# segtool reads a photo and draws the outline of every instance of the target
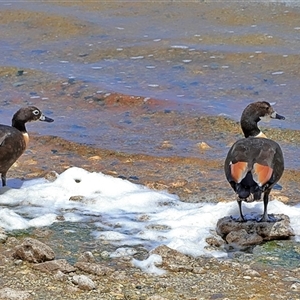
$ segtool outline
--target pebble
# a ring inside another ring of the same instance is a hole
[[[207,144],[208,143],[203,142],[199,143],[198,144],[199,148],[203,150],[207,150],[212,148]]]
[[[0,232],[0,243],[5,243],[8,237],[4,232]]]
[[[256,271],[252,269],[249,269],[244,272],[244,276],[256,277],[260,277],[260,276],[259,272]]]
[[[294,291],[300,292],[300,283],[298,282],[295,283],[290,286],[290,289]]]

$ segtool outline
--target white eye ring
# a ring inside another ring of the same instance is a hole
[[[40,112],[38,110],[34,110],[33,113],[35,115],[39,115]]]

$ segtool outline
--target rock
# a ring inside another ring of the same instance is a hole
[[[294,283],[290,286],[291,291],[292,290],[298,292],[300,292],[300,283],[298,282]]]
[[[0,243],[5,243],[8,237],[6,234],[4,229],[0,227]]]
[[[206,238],[206,243],[213,247],[222,247],[220,246],[224,245],[224,241],[222,239],[214,237],[215,236],[211,236]]]
[[[87,251],[85,252],[79,256],[78,261],[79,262],[86,262],[93,263],[95,262],[95,258],[93,254],[91,253],[93,252]]]
[[[38,263],[52,260],[56,257],[53,251],[50,247],[43,243],[39,241],[32,238],[25,238],[22,244],[21,245],[17,245],[14,249],[13,257],[17,259],[21,259],[29,262]]]
[[[72,277],[72,282],[77,285],[82,290],[91,290],[96,289],[96,284],[88,277],[84,275],[76,275]]]
[[[193,259],[190,257],[175,250],[170,248],[165,245],[161,245],[156,248],[149,253],[154,254],[156,254],[161,256],[162,258],[162,262],[161,267],[170,271],[176,272],[183,271],[192,271],[193,269]]]
[[[248,233],[245,229],[239,229],[241,230],[233,231],[229,232],[226,237],[225,239],[228,244],[235,244],[241,246],[246,246],[257,245],[263,242],[263,238],[260,236],[255,232]]]
[[[53,182],[57,179],[59,175],[58,173],[54,171],[51,171],[47,173],[44,177],[45,179],[51,182]]]
[[[261,277],[260,273],[255,270],[251,269],[249,269],[245,271],[243,275],[245,276],[256,277]]]
[[[67,281],[68,277],[69,276],[65,274],[59,270],[54,274],[54,278],[55,280],[63,282],[63,281]]]
[[[198,147],[202,150],[207,150],[212,148],[207,144],[208,143],[203,142],[199,143],[198,142]]]
[[[75,272],[76,270],[76,268],[71,265],[64,259],[60,259],[58,260],[54,260],[36,264],[32,267],[35,269],[45,272],[54,273],[52,272],[60,271],[63,273],[68,273]]]
[[[294,236],[294,232],[290,225],[290,220],[288,216],[281,214],[275,215],[275,217],[280,220],[276,222],[258,222],[255,220],[249,220],[246,222],[238,222],[234,220],[229,216],[223,218],[218,220],[217,225],[216,231],[228,244],[238,248],[242,248],[254,245],[258,245],[264,241],[282,239],[286,239],[292,236]]]
[[[5,300],[25,300],[30,298],[30,293],[25,291],[19,291],[6,287],[1,289],[0,290],[0,299]]]
[[[110,267],[105,266],[95,263],[81,262],[77,262],[74,266],[84,272],[100,276],[104,276],[108,274],[110,274],[114,272],[114,269],[108,268]]]

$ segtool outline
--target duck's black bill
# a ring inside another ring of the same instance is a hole
[[[43,115],[42,115],[39,120],[42,121],[49,122],[53,122],[54,120],[50,118]]]
[[[276,113],[275,115],[275,119],[285,120],[285,117],[280,115]]]

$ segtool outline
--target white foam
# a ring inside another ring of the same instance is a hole
[[[227,255],[222,251],[212,251],[207,249],[206,238],[213,234],[218,220],[224,216],[231,215],[238,215],[238,206],[236,201],[215,204],[209,203],[184,203],[175,195],[162,191],[155,191],[141,185],[134,184],[126,180],[105,175],[101,173],[92,173],[80,168],[73,167],[67,170],[58,176],[54,182],[49,182],[44,179],[33,180],[26,182],[18,189],[12,189],[2,188],[0,192],[0,226],[7,230],[25,229],[31,227],[49,226],[55,222],[63,222],[62,220],[73,222],[93,222],[97,229],[90,234],[96,239],[102,239],[117,245],[121,248],[141,244],[150,250],[159,245],[164,244],[183,253],[194,256],[211,255],[218,257]],[[288,206],[276,200],[269,202],[268,213],[283,213],[289,216],[296,235],[296,240],[300,240],[300,206]],[[263,202],[253,202],[242,205],[244,214],[255,212],[261,213],[263,208]],[[128,255],[131,251],[125,251]]]

